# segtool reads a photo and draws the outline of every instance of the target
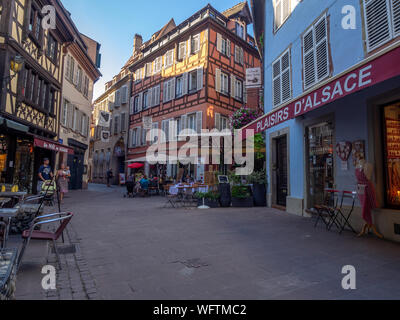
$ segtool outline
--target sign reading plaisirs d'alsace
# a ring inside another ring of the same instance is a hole
[[[245,134],[247,129],[254,130],[254,135],[271,128],[279,124],[297,117],[328,104],[341,98],[396,76],[400,75],[400,47],[399,47],[373,60],[368,62],[357,68],[347,73],[319,88],[292,102],[287,105],[266,114],[243,128],[243,137],[249,137],[249,134]]]

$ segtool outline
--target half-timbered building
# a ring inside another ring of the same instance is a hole
[[[128,162],[144,162],[146,174],[161,174],[178,179],[185,175],[189,175],[198,180],[203,179],[205,171],[211,168],[202,161],[188,165],[181,164],[177,160],[161,166],[151,165],[146,161],[146,151],[153,142],[164,143],[165,152],[173,144],[178,151],[185,142],[178,134],[184,130],[191,129],[198,133],[205,129],[221,129],[229,128],[229,117],[236,110],[245,106],[256,109],[260,108],[259,89],[245,91],[246,69],[261,67],[260,58],[253,39],[247,32],[247,26],[252,22],[249,8],[247,2],[243,2],[222,13],[208,5],[180,24],[161,36],[154,35],[141,49],[141,57],[130,66],[134,79],[130,107],[131,118]],[[152,129],[160,129],[166,134],[159,137],[149,137],[148,133],[149,127],[143,123],[151,123]],[[227,170],[226,166],[215,169]]]
[[[59,131],[59,116],[63,75],[62,50],[64,43],[74,42],[74,32],[69,14],[64,8],[59,0],[1,0],[0,5],[0,78],[1,85],[0,110],[1,121],[0,136],[0,160],[1,182],[19,185],[20,189],[31,191],[36,191],[37,171],[44,157],[50,158],[52,167],[55,167],[56,152],[73,153],[73,150],[60,144],[57,139]],[[23,66],[19,71],[15,67],[17,62],[23,60]],[[56,13],[51,20],[48,19],[52,12]],[[52,7],[47,10],[42,10],[47,5]],[[42,23],[45,19],[47,24]]]

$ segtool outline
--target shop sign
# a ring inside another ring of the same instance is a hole
[[[394,77],[400,75],[400,63],[392,63],[395,61],[400,61],[400,47],[399,47],[338,78],[322,87],[294,101],[283,107],[266,114],[242,129],[242,130],[253,129],[255,134],[259,133],[286,121],[290,120],[305,114],[346,96]],[[242,137],[246,137],[246,132],[244,132]]]
[[[257,88],[261,87],[262,81],[261,68],[250,68],[246,69],[246,87],[249,88]]]
[[[39,139],[35,138],[34,141],[34,146],[50,150],[57,152],[61,152],[70,154],[74,154],[74,150],[70,148],[64,146],[57,143]]]

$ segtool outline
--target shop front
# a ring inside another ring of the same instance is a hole
[[[68,138],[68,144],[73,150],[66,159],[60,157],[60,163],[64,162],[70,167],[71,177],[69,183],[69,189],[74,190],[78,190],[82,189],[87,186],[87,182],[83,179],[87,172],[87,163],[85,163],[86,154],[88,147],[88,145],[82,143],[74,139]]]

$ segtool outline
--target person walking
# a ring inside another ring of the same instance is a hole
[[[53,174],[51,166],[49,164],[49,160],[48,158],[44,158],[43,161],[43,165],[41,165],[39,169],[38,176],[39,179],[37,185],[37,194],[40,194],[43,185],[45,181],[51,181],[53,178]]]
[[[57,186],[59,190],[60,194],[60,203],[62,203],[65,194],[68,193],[68,180],[69,176],[64,163],[62,163],[60,164],[60,168],[57,172],[56,176]]]
[[[107,187],[111,187],[110,182],[111,184],[111,180],[114,176],[113,175],[112,169],[109,169],[107,172]]]

